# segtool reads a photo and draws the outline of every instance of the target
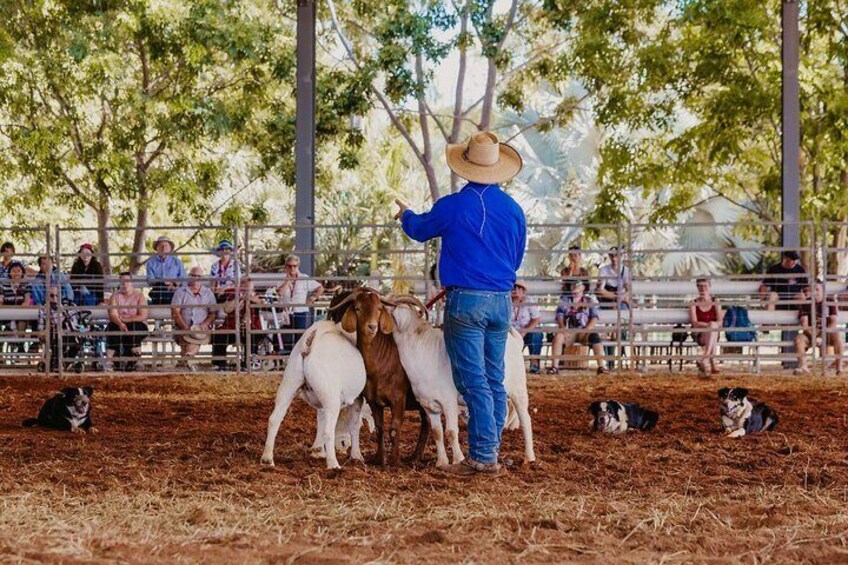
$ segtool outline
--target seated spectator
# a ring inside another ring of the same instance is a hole
[[[708,331],[693,332],[696,340],[702,347],[702,357],[697,363],[700,374],[705,376],[708,362],[712,374],[719,374],[716,364],[716,353],[719,334],[723,319],[722,310],[718,300],[711,296],[711,282],[705,278],[699,278],[696,282],[698,297],[691,302],[689,309],[690,323],[693,329],[710,330]]]
[[[787,250],[782,253],[780,262],[769,267],[759,289],[761,298],[766,301],[766,307],[767,311],[782,310],[797,310],[798,305],[789,303],[797,298],[802,292],[808,281],[806,269],[800,263],[800,256],[798,252],[793,250]],[[794,330],[782,330],[781,335],[781,341],[794,343],[798,333]],[[785,355],[797,353],[793,344],[786,346],[781,346],[781,354]],[[799,368],[794,361],[783,361],[782,366],[786,369]]]
[[[228,240],[221,240],[214,251],[218,255],[219,259],[211,266],[211,289],[216,298],[217,302],[223,302],[225,289],[235,286],[236,278],[241,276],[241,270],[237,263],[233,258],[233,244]]]
[[[780,301],[793,301],[800,294],[807,283],[807,271],[800,263],[800,256],[798,252],[793,250],[783,251],[780,262],[769,267],[766,272],[767,277],[763,280],[759,289],[761,297],[767,304],[767,310],[771,311],[778,310],[795,310],[798,306],[791,304],[779,304]]]
[[[600,335],[593,330],[597,324],[598,314],[594,300],[585,293],[586,283],[581,280],[571,280],[570,294],[563,296],[556,312],[556,321],[559,328],[578,329],[583,331],[566,333],[560,332],[554,334],[552,349],[554,357],[562,356],[564,349],[576,343],[590,346],[598,363],[598,374],[608,373],[608,370],[603,362],[603,354]],[[548,374],[557,374],[564,363],[560,360],[556,365],[551,367]]]
[[[41,306],[45,305],[47,298],[47,286],[61,288],[61,301],[64,303],[73,303],[73,291],[66,276],[62,274],[54,267],[52,258],[46,255],[39,258],[40,271],[36,276],[30,287],[31,298],[34,305]]]
[[[146,268],[147,278],[150,289],[149,294],[151,305],[170,305],[176,289],[184,284],[186,277],[184,265],[180,259],[172,255],[174,248],[174,242],[169,238],[161,235],[153,245],[156,254],[147,261]]]
[[[226,317],[221,328],[227,333],[216,333],[213,337],[213,363],[219,371],[230,370],[225,359],[228,345],[237,342],[235,332],[238,327],[242,356],[241,365],[243,370],[247,370],[248,351],[247,342],[247,333],[261,328],[259,310],[254,306],[263,304],[263,300],[255,294],[252,282],[247,276],[241,280],[237,301],[234,287],[225,288],[225,301],[222,307]],[[259,338],[255,335],[251,335],[250,344],[250,350],[255,353]]]
[[[0,294],[0,303],[7,306],[27,306],[31,304],[30,291],[30,285],[24,280],[24,267],[20,262],[14,261],[7,267],[7,277],[0,286],[2,290]],[[28,325],[31,325],[34,329],[34,324],[28,324],[25,320],[18,321],[13,320],[6,322],[6,329],[10,329],[19,333],[25,332]]]
[[[115,369],[129,371],[135,370],[137,362],[141,355],[141,345],[147,334],[148,330],[146,322],[148,315],[148,309],[142,291],[133,287],[132,277],[129,272],[122,272],[119,276],[120,289],[113,293],[107,303],[110,307],[109,312],[110,322],[107,326],[106,331],[115,333],[107,336],[107,362],[103,365],[106,371],[113,370],[111,360],[117,353],[119,357],[132,357],[133,359],[125,364],[119,362]]]
[[[73,264],[70,273],[70,280],[74,295],[74,302],[81,306],[94,306],[103,302],[103,269],[98,259],[94,256],[92,243],[85,243],[79,248],[78,255]]]
[[[35,276],[39,271],[33,268],[32,268],[22,259],[15,259],[14,256],[16,252],[15,246],[12,242],[6,241],[0,247],[0,279],[8,278],[8,270],[12,263],[17,263],[23,266],[25,275]]]
[[[842,375],[843,340],[841,332],[837,330],[837,308],[834,297],[833,302],[829,304],[825,301],[822,284],[817,282],[811,286],[808,284],[801,295],[796,298],[806,301],[798,309],[799,323],[802,329],[795,338],[795,344],[798,366],[795,370],[795,374],[800,375],[809,374],[805,352],[811,347],[818,346],[824,359],[826,346],[833,347],[834,355],[836,359],[830,368],[835,368],[837,375]],[[821,335],[822,319],[825,319],[825,324],[828,330],[824,341]],[[815,292],[815,311],[813,309],[811,292]],[[813,319],[813,311],[815,315],[815,326]]]
[[[542,333],[531,331],[538,325],[541,320],[540,312],[538,306],[526,298],[527,284],[524,280],[517,280],[512,291],[512,298],[513,312],[511,326],[517,330],[522,337],[525,345],[529,350],[530,356],[539,356],[541,352],[543,337]],[[531,359],[530,364],[530,373],[539,374],[539,359]]]
[[[216,317],[216,300],[212,291],[207,287],[203,285],[202,278],[203,274],[201,267],[193,267],[189,273],[189,281],[187,285],[177,289],[172,300],[172,316],[178,330],[190,333],[184,333],[176,335],[176,341],[180,347],[183,359],[196,356],[200,346],[209,343],[209,332]]]
[[[581,280],[587,288],[589,284],[589,270],[585,267],[581,266],[581,252],[579,246],[573,246],[569,248],[568,259],[568,264],[560,270],[560,274],[562,283],[562,290],[564,295],[570,293],[572,288],[572,282],[575,280]]]
[[[302,273],[299,268],[300,260],[296,255],[287,255],[285,262],[285,269],[286,277],[277,290],[280,301],[284,306],[284,310],[288,312],[289,322],[284,327],[288,329],[304,330],[311,325],[311,314],[309,306],[314,304],[324,292],[324,287],[317,281]],[[283,334],[284,345],[287,351],[291,351],[303,331]]]
[[[600,268],[595,290],[600,307],[615,308],[623,310],[629,309],[632,276],[629,269],[621,263],[621,250],[616,247],[612,247],[609,252],[610,263]],[[616,346],[605,346],[605,354],[608,359],[607,364],[610,369],[615,366]],[[617,332],[613,332],[609,335],[611,342],[618,339]],[[626,340],[626,333],[622,332],[621,339]]]

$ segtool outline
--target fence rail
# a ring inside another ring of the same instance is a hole
[[[25,242],[30,251],[19,254],[31,266],[21,281],[2,279],[3,295],[14,298],[28,284],[27,304],[3,304],[0,309],[0,372],[25,371],[63,375],[66,371],[114,369],[117,363],[139,365],[144,371],[220,367],[237,372],[255,373],[279,370],[300,333],[313,321],[325,316],[333,290],[365,284],[385,292],[415,294],[425,302],[439,292],[438,279],[430,273],[438,251],[435,244],[421,244],[406,238],[395,224],[315,225],[316,249],[292,250],[296,225],[253,225],[235,229],[221,226],[170,226],[145,228],[143,250],[132,248],[139,229],[109,228],[109,251],[95,249],[93,258],[113,268],[103,275],[74,267],[83,243],[98,240],[96,229],[59,227],[0,228],[5,240]],[[522,279],[526,280],[528,298],[539,310],[538,320],[525,333],[530,368],[587,368],[589,361],[618,370],[643,369],[652,366],[672,368],[705,359],[698,341],[716,338],[718,355],[723,362],[753,362],[755,367],[796,363],[797,333],[808,334],[807,342],[822,338],[822,351],[812,348],[813,367],[820,358],[825,366],[841,357],[841,338],[848,320],[848,311],[839,310],[848,288],[848,241],[832,237],[848,224],[800,222],[804,246],[792,249],[741,238],[734,247],[724,247],[713,240],[689,242],[685,249],[646,237],[655,226],[640,224],[602,225],[528,224],[529,242]],[[757,339],[747,342],[729,342],[721,325],[691,328],[690,309],[696,291],[694,276],[711,269],[712,294],[725,312],[734,305],[747,309]],[[760,272],[721,273],[722,264],[744,264],[750,254],[779,256],[784,251],[801,252],[812,272],[821,273],[823,304],[817,307],[814,292],[794,293],[810,277]],[[600,302],[591,328],[570,327],[556,309],[567,304],[563,283],[579,279]],[[184,266],[180,275],[150,275],[151,266],[159,260],[151,245],[164,234],[176,245],[172,253]],[[317,276],[301,275],[294,287],[284,286],[287,255],[315,257]],[[147,292],[132,329],[122,316],[133,308],[103,300],[113,295],[130,296],[133,288]],[[665,229],[768,229],[781,224],[693,223],[661,226]],[[163,285],[170,292],[185,287],[198,294],[184,311],[156,297]],[[563,275],[558,272],[570,252],[591,269],[588,274]],[[49,276],[32,274],[35,257],[51,259],[56,269]],[[213,253],[219,241],[227,239],[232,247],[228,265]],[[118,273],[133,264],[137,270],[126,280],[130,290],[122,294]],[[599,239],[576,250],[571,248],[589,228]],[[441,302],[436,302],[431,317],[436,323],[443,317]],[[186,323],[186,317],[208,321],[202,328]],[[800,308],[810,311],[806,326],[801,324]],[[297,284],[322,290],[305,295]],[[835,307],[836,316],[820,315]],[[613,259],[617,266],[601,271]]]

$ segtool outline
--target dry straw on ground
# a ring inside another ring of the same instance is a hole
[[[277,379],[193,376],[71,379],[0,378],[0,562],[184,563],[237,561],[241,563],[432,562],[597,562],[613,558],[628,562],[845,562],[848,558],[848,381],[726,376],[711,382],[663,375],[648,377],[535,377],[530,386],[540,467],[513,469],[497,480],[455,480],[432,470],[432,459],[419,469],[346,468],[340,475],[329,474],[305,452],[314,434],[314,412],[298,401],[285,421],[277,443],[278,468],[264,471],[258,463]],[[96,386],[94,415],[101,434],[89,437],[20,427],[20,420],[36,413],[42,401],[59,387],[80,384]],[[780,412],[778,432],[731,441],[718,432],[716,389],[732,384],[745,385]],[[658,428],[652,433],[615,437],[590,435],[586,407],[592,399],[638,400],[662,413]],[[523,450],[519,432],[506,434],[506,455],[519,458]],[[416,423],[405,425],[406,452],[411,451]]]

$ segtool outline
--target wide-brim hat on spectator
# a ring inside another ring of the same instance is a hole
[[[161,236],[153,243],[153,249],[158,252],[159,246],[163,243],[168,243],[173,251],[175,249],[175,245],[173,241],[169,237],[165,236]]]
[[[209,343],[209,332],[199,326],[195,325],[190,328],[190,332],[183,335],[183,339],[188,343],[198,345],[203,345]]]
[[[528,290],[528,286],[527,282],[521,279],[519,279],[514,283],[514,287],[519,287],[524,289],[525,291]]]
[[[217,253],[224,250],[228,250],[233,251],[234,247],[231,241],[223,239],[218,244],[213,251]]]
[[[496,135],[490,132],[482,132],[472,136],[465,144],[449,144],[446,148],[446,160],[449,167],[455,174],[467,180],[482,184],[496,184],[509,180],[518,174],[523,166],[523,161],[517,150],[508,144],[500,142]]]

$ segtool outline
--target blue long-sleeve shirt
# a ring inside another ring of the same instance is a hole
[[[47,298],[47,276],[43,273],[39,273],[35,277],[30,287],[31,298],[34,305],[45,305]],[[61,288],[60,296],[63,301],[73,301],[73,290],[64,274],[60,274],[55,268],[51,273],[50,282],[50,286],[57,286]]]
[[[186,276],[186,272],[182,261],[173,255],[169,255],[165,256],[164,260],[157,254],[152,257],[147,261],[146,268],[147,279],[149,284],[158,283],[162,283],[165,281],[179,281],[178,286],[185,284]]]
[[[469,182],[461,191],[440,198],[428,213],[416,214],[408,209],[402,216],[402,226],[405,233],[415,240],[423,242],[436,237],[442,237],[442,249],[439,265],[440,279],[443,285],[477,290],[510,291],[516,281],[516,273],[523,259],[526,241],[526,221],[522,208],[497,185],[483,185]]]

